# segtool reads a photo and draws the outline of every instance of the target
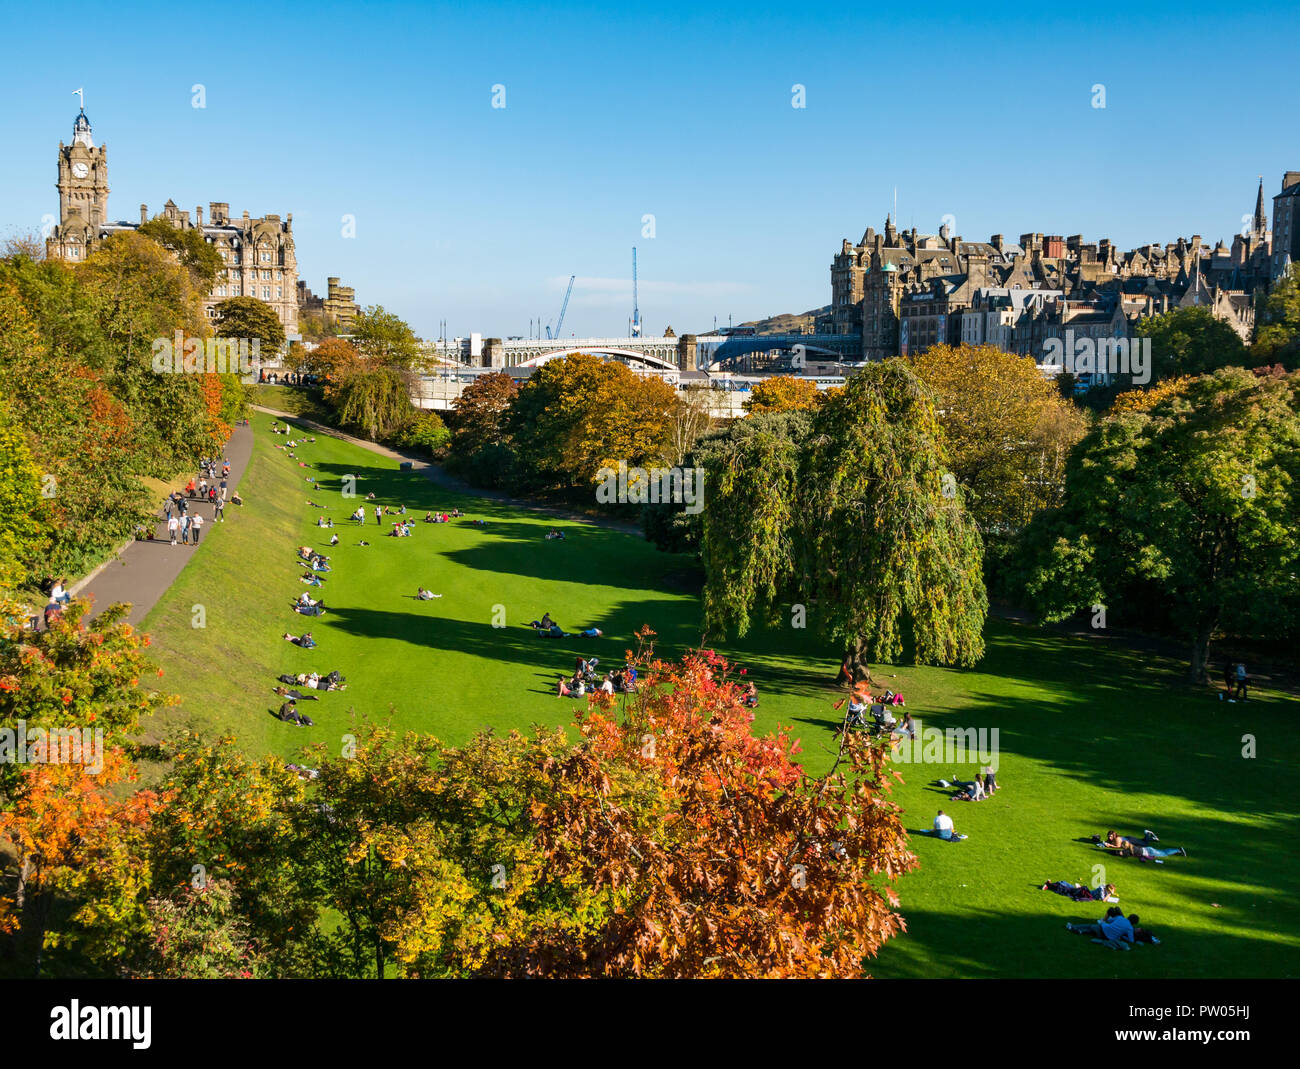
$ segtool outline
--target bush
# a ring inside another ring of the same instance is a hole
[[[434,458],[445,451],[450,441],[451,435],[441,418],[434,412],[420,412],[394,436],[392,443],[400,447],[420,451]]]

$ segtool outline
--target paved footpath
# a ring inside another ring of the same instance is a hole
[[[133,624],[138,625],[180,574],[196,548],[193,544],[171,546],[161,503],[156,510],[155,540],[131,541],[123,551],[70,588],[71,594],[92,597],[92,614],[118,602],[129,602],[132,607],[127,619]],[[228,484],[231,495],[237,488],[252,454],[253,432],[250,426],[236,426],[223,454],[232,464]],[[209,539],[216,525],[214,518],[215,505],[190,501],[190,514],[203,516],[202,541]],[[224,524],[241,522],[241,512],[251,505],[235,506],[227,501]]]

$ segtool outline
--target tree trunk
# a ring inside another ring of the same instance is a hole
[[[1200,624],[1196,630],[1192,647],[1189,674],[1190,681],[1195,684],[1202,684],[1206,682],[1208,677],[1209,651],[1213,628],[1213,624]]]
[[[849,644],[845,652],[839,677],[839,682],[852,686],[864,681],[868,683],[873,682],[867,657],[866,643],[864,639],[857,637]]]

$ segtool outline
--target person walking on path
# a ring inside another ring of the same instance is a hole
[[[1236,689],[1235,698],[1242,700],[1247,700],[1247,690],[1249,679],[1246,667],[1241,661],[1235,665],[1235,671]]]
[[[191,525],[193,536],[193,542],[196,547],[199,543],[203,520],[201,515],[196,514],[193,519]]]
[[[176,516],[169,516],[167,523],[168,530],[170,538],[170,545],[174,547],[177,543],[177,537],[179,526],[179,521]]]
[[[227,498],[228,488],[227,480],[223,478],[220,484],[219,498],[224,502]]]
[[[189,545],[189,536],[191,520],[188,514],[181,517],[180,523],[181,543]]]
[[[214,506],[214,522],[224,522],[224,515],[225,499],[224,496],[217,500]]]

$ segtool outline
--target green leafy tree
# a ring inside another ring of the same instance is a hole
[[[798,443],[769,436],[761,428],[740,452],[705,453],[706,481],[702,555],[706,566],[705,615],[708,627],[745,633],[756,615],[770,619],[779,597],[807,605],[821,634],[841,648],[852,675],[869,676],[869,660],[896,660],[908,645],[915,660],[972,665],[982,656],[987,597],[982,578],[982,543],[948,471],[932,394],[901,359],[872,364],[817,409],[807,438]]]
[[[1087,428],[1079,409],[1065,401],[1031,357],[1012,355],[992,345],[938,345],[911,359],[912,368],[935,394],[943,440],[953,475],[965,492],[965,506],[987,540],[1016,533],[1041,509],[1060,503],[1065,467],[1070,451]]]
[[[199,889],[192,885],[170,897],[151,898],[148,903],[149,922],[151,933],[148,951],[143,961],[131,970],[133,975],[144,978],[191,979],[241,979],[258,977],[259,962],[248,937],[248,925],[237,911],[237,900],[227,880],[209,880]]]
[[[589,354],[575,353],[546,362],[527,380],[512,403],[506,429],[514,444],[524,488],[586,492],[601,468],[624,462],[631,466],[650,466],[663,461],[670,448],[673,418],[677,403],[674,390],[659,378],[638,376],[623,364]]]
[[[1300,369],[1300,264],[1292,264],[1286,276],[1276,281],[1258,311],[1256,335],[1251,351],[1252,362],[1258,364],[1281,364],[1288,370]]]
[[[183,229],[174,225],[160,215],[137,227],[136,233],[149,237],[176,254],[178,261],[190,274],[197,289],[204,293],[210,292],[225,267],[220,254],[214,246],[206,241],[201,227]]]
[[[1027,595],[1045,619],[1059,619],[1090,605],[1106,605],[1113,615],[1132,618],[1154,601],[1165,609],[1167,621],[1190,639],[1190,679],[1205,679],[1211,641],[1221,628],[1240,633],[1295,634],[1300,611],[1295,579],[1300,557],[1300,408],[1296,405],[1300,375],[1260,376],[1237,367],[1192,379],[1146,409],[1123,409],[1105,417],[1081,443],[1070,464],[1063,507],[1041,517],[1031,540],[1037,556],[1025,583]]]
[[[1227,366],[1243,366],[1246,362],[1246,349],[1242,340],[1229,323],[1215,318],[1209,308],[1189,307],[1142,319],[1135,330],[1135,338],[1149,337],[1151,341],[1152,383],[1187,375],[1201,375]]]
[[[251,345],[252,339],[259,339],[260,350],[264,359],[279,351],[285,344],[285,331],[277,313],[269,304],[250,296],[227,298],[216,305],[218,336],[225,338],[248,338]]]
[[[305,782],[279,758],[253,759],[230,737],[207,739],[185,732],[165,743],[171,762],[161,790],[166,803],[155,816],[149,851],[154,896],[182,909],[189,890],[216,882],[229,889],[240,928],[229,936],[257,948],[259,973],[272,977],[312,975],[331,968],[317,924],[321,908],[304,871],[299,812],[310,803]],[[164,948],[156,945],[150,953],[158,968],[176,956],[159,955]],[[213,920],[223,927],[224,910],[217,910]],[[153,910],[155,940],[159,910]]]
[[[368,306],[356,317],[351,328],[351,340],[363,357],[371,363],[406,371],[412,370],[420,361],[419,341],[410,326],[398,316],[385,310],[382,306]]]
[[[361,367],[338,380],[331,380],[326,386],[325,397],[335,408],[340,424],[357,430],[372,440],[383,441],[398,434],[411,423],[417,411],[411,401],[408,374],[393,366]]]

